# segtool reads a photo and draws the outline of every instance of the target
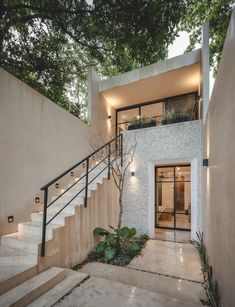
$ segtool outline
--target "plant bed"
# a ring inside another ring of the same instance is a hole
[[[132,130],[145,128],[152,127],[156,126],[156,121],[152,121],[154,120],[147,122],[140,121],[136,123],[134,123],[128,126],[128,130]]]
[[[110,226],[112,228],[112,232],[101,228],[96,228],[93,232],[95,236],[100,236],[104,238],[97,246],[95,250],[89,253],[87,261],[92,262],[96,261],[115,265],[124,266],[128,265],[134,257],[140,254],[141,250],[145,245],[146,241],[147,241],[149,236],[145,235],[138,237],[136,235],[136,229],[132,228],[124,227],[120,229],[115,229]]]
[[[202,267],[202,271],[204,280],[204,287],[206,291],[208,297],[208,301],[200,301],[205,305],[215,307],[221,306],[220,305],[220,300],[217,281],[213,280],[213,270],[209,263],[209,258],[208,256],[206,247],[204,242],[203,233],[198,232],[197,235],[197,240],[192,240],[192,244],[196,247],[199,253],[200,258]]]

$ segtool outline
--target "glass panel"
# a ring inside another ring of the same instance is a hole
[[[139,108],[134,108],[136,109],[132,109],[118,112],[117,114],[118,130],[119,133],[124,130],[124,131],[128,129],[128,125],[131,121],[132,122],[138,117],[139,113]]]
[[[159,102],[159,103],[143,106],[141,108],[141,117],[144,118],[156,118],[160,123],[163,114],[163,110],[164,104],[163,102]]]
[[[189,214],[184,213],[186,214],[176,213],[176,229],[178,228],[190,230],[191,228],[191,214],[187,213]]]
[[[165,227],[174,227],[174,184],[170,182],[160,182],[155,184],[157,188],[156,191],[156,226]]]
[[[194,108],[195,104],[195,95],[193,94],[189,94],[191,95],[187,95],[178,97],[171,98],[166,101],[165,106],[166,110],[170,110],[175,112],[184,113],[182,114],[192,115],[193,113]]]
[[[164,167],[160,168],[157,168],[156,170],[157,172],[156,177],[156,181],[159,182],[167,182],[169,181],[174,182],[174,168],[172,167]]]
[[[175,203],[176,223],[176,228],[190,229],[191,225],[191,183],[189,182],[176,182],[175,185]]]
[[[190,181],[191,179],[191,177],[190,166],[177,166],[175,169],[175,180],[178,181]]]

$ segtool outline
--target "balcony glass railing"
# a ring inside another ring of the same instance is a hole
[[[196,120],[200,118],[199,103],[198,104],[199,99],[196,93],[191,94],[183,95],[174,97],[173,97],[159,101],[127,107],[123,109],[117,111],[117,133],[127,130],[131,130],[157,126],[170,124],[189,121]]]

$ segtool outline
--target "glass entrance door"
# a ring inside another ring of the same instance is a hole
[[[176,166],[172,166],[156,167],[155,174],[155,226],[158,228],[167,228],[174,229],[191,230],[191,184],[190,180],[191,174],[190,165],[178,165]]]

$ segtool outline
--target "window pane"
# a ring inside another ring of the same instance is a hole
[[[173,183],[174,179],[174,168],[172,167],[164,167],[160,168],[157,168],[156,170],[157,172],[156,177],[156,181],[161,182],[172,181]]]
[[[190,166],[177,166],[175,169],[176,182],[177,181],[190,181],[191,179],[191,177]]]
[[[141,117],[144,118],[161,117],[163,114],[163,103],[161,102],[159,103],[152,104],[150,105],[142,106],[141,109]]]
[[[174,187],[173,183],[163,182],[165,183],[157,183],[156,204],[156,222],[157,226],[166,227],[174,227]]]
[[[195,103],[195,95],[193,94],[189,94],[191,95],[187,95],[179,97],[171,98],[166,101],[165,105],[165,109],[168,110],[174,110],[174,112],[178,112],[186,114],[192,114],[194,109]]]

